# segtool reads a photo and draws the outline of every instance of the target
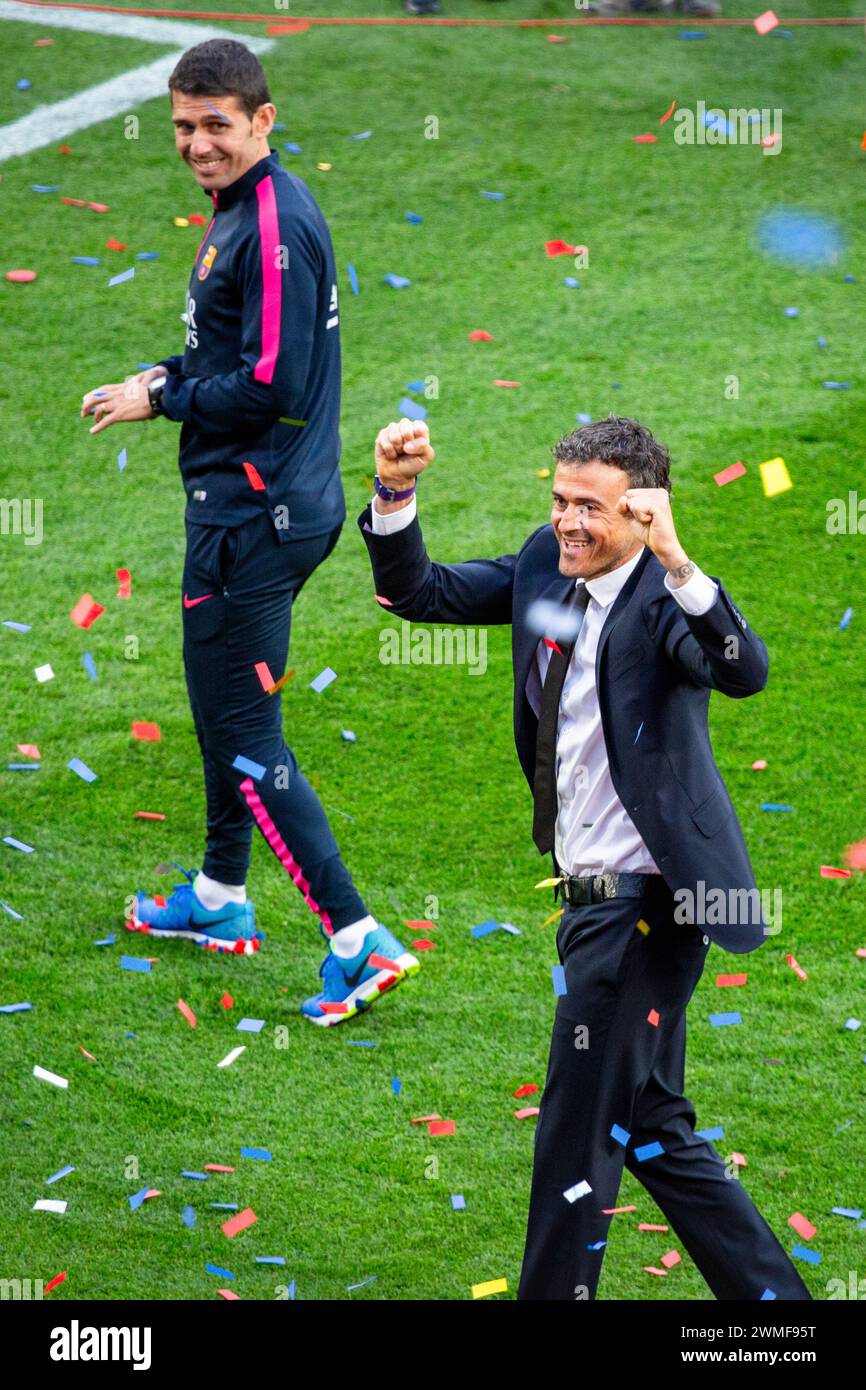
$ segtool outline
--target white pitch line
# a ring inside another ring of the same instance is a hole
[[[221,29],[163,19],[47,8],[38,9],[10,0],[0,0],[0,20],[12,21],[82,31],[164,45],[178,45],[172,52],[149,64],[127,72],[60,102],[39,107],[28,115],[0,128],[0,162],[62,140],[75,132],[120,114],[126,114],[142,103],[167,94],[167,79],[184,49],[211,38],[237,37]],[[240,40],[254,53],[263,54],[274,46],[272,40],[243,35]]]

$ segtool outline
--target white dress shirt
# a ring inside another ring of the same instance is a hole
[[[555,856],[560,869],[577,876],[607,872],[659,873],[658,867],[617,795],[611,779],[595,680],[596,650],[608,611],[640,560],[644,549],[613,571],[585,582],[590,596],[566,675],[559,708],[556,753],[558,812],[555,837]],[[668,573],[664,583],[675,601],[689,614],[698,615],[708,611],[716,600],[718,586],[697,567],[687,582],[677,587]],[[550,659],[550,650],[540,638],[526,687],[526,696],[536,718],[540,712],[541,692]],[[392,534],[408,526],[417,514],[414,496],[404,509],[383,515],[372,507],[372,529],[375,534]]]

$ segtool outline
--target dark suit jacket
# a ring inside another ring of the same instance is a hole
[[[663,567],[648,547],[606,616],[596,655],[596,682],[611,778],[619,797],[672,891],[689,890],[678,898],[684,921],[693,922],[708,899],[709,907],[699,924],[718,945],[737,954],[753,950],[766,940],[756,883],[742,832],[712,752],[707,716],[711,688],[738,699],[762,690],[767,682],[768,656],[764,643],[749,627],[721,585],[714,606],[702,616],[689,616],[665,588]],[[394,605],[386,611],[411,621],[468,625],[511,624],[514,683],[514,735],[520,762],[531,789],[533,785],[537,723],[524,692],[539,639],[526,625],[527,608],[538,598],[564,603],[574,581],[559,574],[559,546],[549,523],[534,531],[517,554],[456,564],[434,564],[427,555],[418,518],[403,530],[386,537],[372,534],[369,505],[358,519],[373,565],[376,592]],[[730,660],[724,655],[732,636],[738,638],[738,657]]]

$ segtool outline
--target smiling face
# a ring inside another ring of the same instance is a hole
[[[271,102],[259,107],[253,117],[248,116],[234,96],[193,96],[172,90],[172,116],[177,151],[192,170],[200,186],[208,192],[226,188],[269,153],[268,136],[273,127],[276,110]]]
[[[559,571],[567,577],[590,579],[614,570],[638,553],[642,543],[628,519],[617,511],[617,503],[631,484],[627,472],[614,466],[594,460],[584,464],[558,463],[554,477],[551,523],[560,547]]]

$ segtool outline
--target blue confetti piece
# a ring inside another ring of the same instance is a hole
[[[30,625],[23,624],[8,620],[5,620],[2,625],[12,630],[22,633],[27,633],[33,629]]]
[[[185,1226],[191,1229],[195,1227],[196,1221],[196,1213],[194,1208],[190,1205],[186,1205],[183,1209],[182,1214],[182,1219]]]
[[[132,267],[127,270],[120,273],[109,280],[108,284],[109,288],[132,279],[135,273],[135,268]]]
[[[272,1158],[272,1152],[266,1149],[242,1146],[240,1150],[241,1157],[264,1161],[270,1161]]]
[[[656,1141],[646,1145],[637,1147],[634,1151],[634,1156],[638,1162],[642,1162],[657,1156],[665,1152],[663,1146]]]
[[[772,31],[773,36],[786,39],[792,39],[794,36],[793,31],[777,28]]]
[[[31,186],[31,190],[40,193],[51,193],[60,191],[60,185],[50,185],[52,186],[35,184]]]
[[[132,1210],[135,1210],[141,1206],[144,1201],[150,1186],[146,1186],[138,1192],[132,1195],[128,1199],[129,1205]]]
[[[821,349],[826,348],[827,344],[826,336],[820,335],[817,340],[817,344]]]
[[[218,1266],[208,1263],[205,1264],[206,1272],[228,1279],[234,1279],[235,1275],[231,1272]]]
[[[97,780],[97,776],[83,761],[76,757],[74,757],[66,764],[67,768],[75,773],[84,781],[90,783]]]
[[[579,287],[581,282],[577,279],[569,276],[570,277],[565,277],[563,282],[565,286],[572,288]]]
[[[182,1170],[180,1175],[186,1178],[196,1180],[208,1180],[209,1175],[206,1173],[189,1170]]]
[[[46,1181],[46,1185],[52,1184],[70,1173],[76,1171],[75,1167],[71,1165],[66,1165],[49,1177]]]
[[[426,419],[428,413],[427,408],[412,400],[411,398],[405,396],[401,398],[398,407],[398,413],[402,416],[404,415],[411,420],[415,420],[422,421]]]
[[[561,965],[557,965],[552,968],[552,976],[553,988],[555,996],[560,997],[567,995],[567,988],[564,967]]]
[[[593,1244],[587,1245],[586,1249],[593,1251],[597,1251],[603,1248],[607,1245],[607,1241],[601,1240]]]
[[[704,118],[704,123],[705,127],[716,129],[725,133],[725,135],[729,135],[735,130],[722,114],[715,114],[711,112],[706,112]]]
[[[250,1033],[260,1033],[265,1025],[265,1020],[261,1020],[249,1018],[243,1018],[238,1022],[236,1031],[242,1031]]]
[[[703,40],[706,36],[705,31],[700,31],[682,30],[679,34],[679,38],[686,40]]]
[[[800,312],[799,308],[793,307],[789,307],[784,310],[785,316],[791,318],[799,316]]]
[[[352,1039],[348,1039],[347,1042],[351,1045],[368,1048],[374,1048],[378,1046],[378,1043],[371,1041]]]
[[[861,1209],[852,1209],[841,1207],[832,1207],[832,1213],[848,1218],[856,1220],[862,1217],[863,1213]]]
[[[404,214],[407,221],[413,224],[421,224],[423,221],[423,217],[408,211]]]
[[[25,853],[31,853],[36,852],[34,848],[18,840],[11,836],[6,836],[2,841],[9,846]]]
[[[480,196],[494,200],[504,200],[506,195],[502,192],[486,191],[480,191]]]
[[[10,1014],[20,1012],[32,1010],[32,1004],[28,1002],[17,1003],[0,1006],[0,1013]]]
[[[398,1077],[394,1076],[392,1079],[392,1088],[395,1096],[399,1096],[402,1088]]]
[[[853,1032],[858,1030],[862,1025],[860,1020],[852,1017],[852,1018],[847,1019],[844,1025],[845,1029]]]
[[[16,83],[17,90],[22,91],[30,89],[32,84],[29,79],[21,78]]]
[[[313,689],[316,693],[320,693],[335,680],[337,679],[337,673],[327,666],[314,680],[309,683],[309,688]]]
[[[395,288],[403,288],[411,285],[411,279],[391,273],[387,273],[384,278],[385,282]]]
[[[127,465],[128,460],[126,447],[122,448],[117,457],[117,462],[119,471],[124,471]]]
[[[358,278],[356,269],[354,265],[350,263],[347,266],[350,285],[353,293],[357,296],[359,292]]]
[[[843,283],[852,283],[856,281],[856,277],[851,274],[846,274],[843,278]]]
[[[33,771],[41,769],[41,763],[28,763],[26,764],[12,763],[7,765],[7,770],[24,771]]]
[[[695,1131],[696,1135],[708,1141],[721,1140],[724,1136],[724,1128],[720,1126]]]
[[[345,730],[341,730],[341,736],[344,741],[355,743],[357,741],[355,733],[353,731],[344,729]]]
[[[361,1288],[375,1281],[378,1276],[372,1276],[357,1284],[351,1286],[347,1286],[347,1291],[353,1291]]]
[[[805,1247],[801,1245],[795,1245],[792,1249],[791,1254],[795,1257],[807,1263],[814,1265],[818,1265],[821,1261],[821,1254],[817,1251]]]
[[[576,416],[577,421],[582,424],[590,424],[592,420],[591,414],[584,412],[579,412]]]
[[[286,1262],[285,1257],[277,1256],[255,1256],[255,1263],[269,1264],[272,1265],[285,1266]]]
[[[494,919],[490,919],[471,928],[471,935],[477,939],[481,938],[497,930],[500,924]]]
[[[16,912],[7,904],[0,899],[0,907],[10,915],[14,920],[23,921],[24,917]]]
[[[237,1211],[239,1208],[238,1204],[226,1203],[219,1203],[213,1202],[208,1204],[210,1208]]]
[[[296,1286],[294,1278],[290,1284],[288,1289],[289,1299],[293,1301],[295,1300],[295,1288]]]
[[[94,946],[110,946],[115,944],[115,937],[114,933],[110,933],[107,937],[94,942]]]
[[[425,382],[422,378],[418,380],[415,380],[408,383],[406,389],[412,391],[419,392],[425,390]]]
[[[265,766],[246,758],[239,754],[233,762],[232,767],[238,770],[246,773],[256,781],[260,780],[267,770]]]
[[[636,744],[641,734],[642,730],[644,726],[644,721],[642,721],[638,729],[633,742]]]
[[[363,132],[349,136],[348,139],[358,141],[370,138],[372,134],[371,129]]]
[[[720,1027],[734,1025],[742,1023],[742,1017],[740,1013],[735,1010],[730,1012],[713,1013],[709,1016],[712,1027]]]
[[[513,935],[518,935],[522,934],[520,929],[509,923],[499,923],[500,930]]]
[[[610,1134],[611,1137],[624,1147],[626,1146],[631,1136],[629,1132],[617,1124],[615,1124],[611,1127]]]
[[[144,973],[151,973],[151,965],[150,961],[144,958],[125,956],[121,956],[119,962],[122,969],[133,972]],[[134,1036],[131,1033],[126,1036]]]
[[[839,625],[839,630],[846,630],[850,624],[852,618],[854,614],[854,608],[850,607],[845,610]]]
[[[142,261],[152,261],[158,259],[159,253],[156,251],[151,251],[149,252],[141,252],[136,254],[136,259]]]
[[[222,113],[214,106],[209,102],[206,101],[206,105],[216,114],[223,123],[230,124],[230,119]]]
[[[779,804],[775,803],[761,803],[761,810],[765,812],[792,812],[794,808],[792,805]]]
[[[303,151],[301,145],[295,142],[289,141],[284,143],[284,149],[291,154],[301,154]]]
[[[466,1206],[465,1198],[463,1194],[452,1194],[451,1197],[452,1210],[465,1210]]]
[[[126,1038],[133,1039],[137,1039],[137,1035],[131,1032],[127,1032],[125,1035]]]
[[[759,1301],[777,1300],[777,1296],[775,1292],[768,1288],[766,1288],[762,1293]]]
[[[823,388],[835,390],[850,389],[850,382],[823,381],[822,384]]]
[[[85,256],[73,256],[71,260],[73,264],[88,266],[97,266],[101,264],[101,258]]]
[[[98,679],[94,659],[90,652],[86,651],[83,655],[82,659],[84,668],[91,680],[95,681]]]
[[[286,129],[286,124],[281,122],[279,123],[275,123],[272,128],[273,131],[281,132]]]

